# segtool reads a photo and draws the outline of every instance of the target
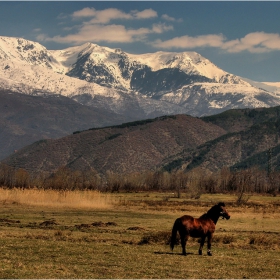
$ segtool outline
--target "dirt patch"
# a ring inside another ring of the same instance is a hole
[[[118,225],[114,222],[109,222],[105,223],[100,221],[98,222],[94,222],[90,224],[85,224],[75,225],[76,228],[81,229],[85,229],[93,227],[103,227],[116,226]]]
[[[45,221],[39,224],[39,226],[43,227],[47,227],[51,226],[58,225],[55,220],[48,220],[46,221]]]
[[[3,218],[5,219],[0,219],[0,223],[10,224],[19,223],[21,222],[19,220],[15,220],[7,219]]]
[[[81,225],[76,225],[76,227],[81,228],[89,228],[93,225],[89,224],[79,224]]]
[[[105,223],[101,222],[93,222],[91,225],[95,227],[105,227],[112,226],[116,226],[118,225],[114,222],[109,222]]]
[[[138,245],[153,244],[160,244],[169,245],[170,243],[170,239],[171,235],[169,231],[168,232],[164,231],[165,232],[161,232],[145,234],[139,242]],[[180,244],[179,243],[179,238],[176,243]]]
[[[141,227],[135,226],[136,227],[131,227],[127,228],[127,230],[136,231],[145,231],[146,229]]]

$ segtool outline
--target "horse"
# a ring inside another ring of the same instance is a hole
[[[202,256],[202,252],[203,246],[207,236],[207,255],[212,257],[211,249],[211,245],[216,224],[219,218],[219,217],[230,219],[230,216],[228,212],[225,207],[225,203],[221,202],[209,209],[207,213],[203,214],[201,217],[197,218],[187,215],[185,215],[175,220],[172,230],[171,240],[170,245],[172,251],[176,242],[177,231],[179,231],[181,241],[182,251],[182,255],[187,255],[186,250],[186,244],[190,236],[196,238],[201,238],[200,245],[198,253]]]

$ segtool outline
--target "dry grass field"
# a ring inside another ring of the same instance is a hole
[[[0,278],[42,279],[51,278],[93,279],[144,278],[170,279],[195,278],[205,279],[214,278],[246,278],[257,279],[280,278],[279,266],[280,258],[280,197],[260,196],[251,196],[246,204],[237,205],[235,195],[203,195],[197,200],[189,199],[185,194],[179,199],[172,194],[162,193],[153,193],[103,194],[91,191],[84,192],[74,191],[62,192],[35,190],[8,190],[0,189]],[[231,216],[230,220],[219,219],[212,247],[213,257],[207,257],[205,248],[202,256],[198,255],[198,242],[194,238],[189,241],[187,247],[187,256],[181,255],[181,248],[178,244],[171,252],[168,243],[174,220],[181,215],[188,214],[198,217],[218,201],[224,201]]]

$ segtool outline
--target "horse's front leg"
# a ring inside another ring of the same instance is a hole
[[[202,251],[206,237],[207,236],[202,236],[201,238],[199,250],[199,255],[202,255]]]
[[[207,241],[207,254],[208,256],[212,256],[211,249],[211,245],[213,237],[213,233],[209,233],[211,234],[208,234]]]

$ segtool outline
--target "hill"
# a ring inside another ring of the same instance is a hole
[[[198,167],[212,171],[217,171],[224,167],[229,167],[235,169],[242,169],[256,166],[262,169],[266,169],[268,162],[268,151],[272,150],[271,157],[273,169],[279,169],[279,150],[278,148],[280,136],[280,106],[272,108],[264,108],[236,110],[230,110],[217,115],[201,118],[205,122],[214,124],[226,130],[228,133],[197,147],[190,153],[187,151],[177,155],[164,166],[164,170],[169,170],[183,166],[188,170]]]
[[[212,140],[224,134],[225,130],[215,125],[187,115],[178,115],[176,116],[170,116],[129,123],[117,126],[83,131],[55,140],[42,140],[35,143],[20,150],[3,161],[5,163],[11,166],[24,168],[32,172],[45,171],[52,172],[63,166],[78,170],[83,170],[93,168],[100,173],[104,173],[108,171],[123,173],[135,172],[147,170],[155,170],[161,167],[163,161],[185,150],[191,150],[207,141]]]
[[[3,163],[19,168],[24,168],[32,172],[42,171],[51,173],[63,166],[76,170],[94,169],[99,173],[103,174],[109,171],[120,173],[140,172],[147,170],[166,170],[181,169],[190,170],[198,167],[211,171],[217,171],[224,167],[239,168],[257,166],[265,169],[267,165],[267,150],[272,149],[272,163],[274,169],[278,168],[279,157],[280,107],[273,108],[233,110],[214,116],[202,118],[197,118],[186,115],[180,115],[168,116],[127,123],[120,125],[101,128],[95,128],[78,132],[56,140],[41,140],[20,150],[16,153],[3,160]]]
[[[57,138],[68,135],[77,130],[116,124],[121,123],[125,120],[122,116],[117,115],[109,110],[95,109],[80,104],[69,98],[59,95],[31,96],[9,91],[0,91],[0,160],[29,144],[42,139]]]

